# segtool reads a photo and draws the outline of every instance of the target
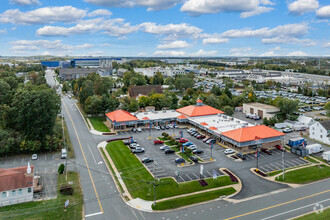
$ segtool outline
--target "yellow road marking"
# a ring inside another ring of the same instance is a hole
[[[95,193],[96,196],[100,207],[101,212],[103,213],[103,209],[101,203],[99,199],[98,193],[97,193],[93,179],[90,171],[89,166],[86,159],[84,152],[82,148],[82,146],[79,138],[74,124],[70,114],[69,113],[65,104],[63,100],[62,99],[63,104],[70,119],[74,129],[78,142],[84,158],[85,163],[89,173],[90,178],[92,182],[92,183]]]
[[[232,217],[225,219],[226,220],[234,219],[237,218],[248,215],[259,212],[273,208],[288,204],[298,201],[308,198],[318,195],[323,194],[329,192],[330,192],[330,190],[325,190],[327,191],[323,191],[318,193],[303,197],[297,199],[282,203],[272,206],[257,210],[247,213]]]

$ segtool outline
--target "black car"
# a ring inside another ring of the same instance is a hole
[[[194,156],[190,156],[189,159],[196,163],[198,163],[198,158]]]
[[[243,160],[247,159],[246,158],[246,155],[241,153],[237,153],[236,156]]]
[[[166,149],[165,152],[165,154],[170,154],[175,153],[175,150],[171,149]]]
[[[191,153],[196,154],[202,154],[204,152],[201,150],[196,150],[198,149],[192,151],[194,152]]]
[[[151,158],[144,158],[140,161],[142,161],[142,163],[149,163],[155,161]]]
[[[271,150],[266,148],[262,148],[261,151],[269,155],[272,155],[272,151]]]
[[[176,158],[175,161],[175,163],[184,163],[186,161],[182,158]]]

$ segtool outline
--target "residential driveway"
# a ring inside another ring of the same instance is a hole
[[[48,153],[38,154],[38,160],[31,160],[31,155],[22,155],[11,157],[4,158],[0,158],[0,168],[10,168],[23,166],[27,166],[29,161],[34,167],[34,176],[40,176],[40,180],[43,186],[41,193],[35,193],[35,198],[40,196],[44,199],[54,198],[57,194],[56,189],[57,191],[57,172],[58,168],[61,163],[65,163],[65,160],[60,160],[60,152],[54,153]]]

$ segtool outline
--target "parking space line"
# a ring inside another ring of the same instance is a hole
[[[258,168],[264,172],[264,173],[268,173],[269,171],[263,167]]]
[[[191,173],[195,176],[196,176],[197,179],[199,179],[199,178],[195,173]]]
[[[277,170],[280,170],[281,168],[282,167],[277,165],[279,164],[274,165],[276,164],[272,164],[272,166],[276,167]]]
[[[212,177],[213,176],[209,171],[205,171]]]
[[[181,182],[185,182],[185,181],[180,175],[179,178],[183,181]]]
[[[191,180],[193,179],[191,178],[190,177],[190,176],[186,174],[185,175]]]
[[[270,169],[270,171],[272,171],[275,170],[267,165],[263,165]]]
[[[300,165],[302,165],[294,160],[291,160],[292,163],[296,165],[296,166]]]
[[[285,161],[285,163],[287,163],[292,167],[293,166],[297,166],[295,164],[290,162],[291,161]]]

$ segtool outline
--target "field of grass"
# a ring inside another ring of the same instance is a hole
[[[136,156],[131,153],[128,147],[124,145],[122,141],[115,141],[108,144],[106,148],[116,167],[120,173],[123,180],[125,184],[131,195],[135,198],[139,198],[151,201],[154,195],[153,184],[154,179],[152,176],[142,164]],[[177,182],[172,178],[163,178],[156,182],[156,198],[159,199],[199,191],[233,184],[228,176],[222,176],[213,181],[213,178],[205,179],[209,186],[202,187],[198,181],[194,181],[181,183],[177,184]]]
[[[82,191],[80,185],[79,178],[79,174],[75,172],[68,172],[68,181],[72,181],[73,183],[74,192],[72,196],[70,195],[63,195],[59,193],[59,189],[61,185],[68,185],[68,183],[65,179],[65,174],[58,175],[58,187],[57,185],[58,193],[56,199],[40,201],[36,202],[30,202],[13,205],[10,206],[0,207],[0,219],[17,219],[22,220],[31,219],[46,219],[44,220],[53,219],[82,219],[83,199]],[[71,202],[65,212],[64,210],[64,204],[67,199]]]
[[[198,203],[218,198],[221,196],[225,195],[229,195],[237,191],[232,187],[228,187],[228,188],[221,189],[204,193],[201,195],[197,194],[179,198],[169,200],[155,203],[157,204],[156,205],[151,207],[155,210],[163,210],[176,208],[196,203]]]
[[[317,219],[322,220],[330,219],[330,208],[326,208],[327,209],[323,210],[323,212],[318,214],[314,213],[309,214],[298,218],[293,219],[295,220],[313,220]]]
[[[317,166],[308,167],[286,173],[285,174],[285,179],[283,180],[282,176],[277,177],[276,180],[283,182],[290,183],[295,183],[300,184],[307,183],[323,179],[328,178],[330,177],[330,167],[325,165],[315,165]]]
[[[289,170],[297,168],[307,166],[311,164],[306,163],[308,164],[305,164],[293,167],[287,168],[286,167],[285,172]],[[270,176],[275,176],[275,175],[283,172],[283,170],[278,170],[271,172],[266,175]]]
[[[109,128],[103,123],[106,120],[102,117],[91,117],[87,118],[89,119],[91,123],[95,130],[102,132],[110,132]]]

